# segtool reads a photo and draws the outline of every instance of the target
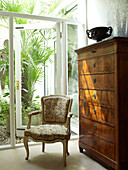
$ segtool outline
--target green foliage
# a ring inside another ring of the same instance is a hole
[[[29,101],[29,105],[31,106],[26,106],[25,103],[22,103],[22,118],[23,122],[27,122],[26,123],[28,122],[28,118],[27,115],[31,112],[36,110],[40,110],[41,109],[41,105],[39,103],[37,99],[40,97],[38,96],[34,97],[37,98],[34,100],[33,101]],[[7,102],[7,100],[3,98],[2,100],[0,97],[0,126],[3,126],[7,124],[8,123],[7,120],[9,116],[10,112],[10,104],[8,100]]]
[[[36,6],[37,0],[0,0],[0,11],[6,11],[10,12],[23,13],[33,14]],[[27,19],[15,18],[14,19],[16,24],[27,24],[28,22],[28,20]]]
[[[3,86],[7,85],[8,85],[9,88],[9,48],[8,44],[5,44],[4,47],[4,49],[0,51],[1,60],[0,61],[0,75],[1,83]],[[3,87],[1,87],[3,88],[5,87]]]
[[[7,123],[7,119],[9,115],[10,109],[10,103],[5,99],[1,99],[0,97],[0,104],[1,102],[0,107],[0,125],[6,125]]]
[[[52,62],[51,56],[54,54],[55,50],[54,50],[50,47],[47,44],[48,40],[53,39],[55,39],[55,31],[54,29],[50,30],[40,30],[34,29],[36,30],[26,31],[21,31],[22,45],[21,58],[22,80],[22,114],[25,121],[26,119],[26,115],[30,112],[34,110],[36,110],[40,108],[39,104],[37,100],[33,100],[33,96],[36,89],[35,88],[35,84],[40,81],[44,74],[43,70],[43,66],[47,67],[47,61]],[[58,10],[58,6],[64,1],[62,0],[55,0],[47,1],[40,3],[40,10],[38,11],[34,9],[36,9],[37,1],[38,0],[0,0],[0,11],[7,11],[12,12],[23,13],[34,14],[35,12],[36,11],[36,14],[46,15],[57,16],[57,17],[64,14],[65,10]],[[9,50],[8,46],[5,46],[3,51],[0,52],[0,55],[6,55],[6,59],[0,60],[0,77],[8,87],[9,89]],[[3,125],[6,121],[9,114],[9,106],[10,104],[5,100],[1,100],[0,98],[0,108],[1,106],[0,119]],[[18,18],[14,17],[14,22],[17,24],[30,24],[34,21],[28,19]],[[3,25],[3,28],[8,28],[8,22],[6,17],[2,17],[5,22],[6,20],[7,25]],[[3,97],[9,97],[9,93],[8,92],[3,95]],[[35,99],[39,99],[38,95]],[[14,59],[15,57],[15,50],[14,52]]]
[[[16,12],[19,13],[26,13],[33,14],[37,1],[38,0],[1,0],[0,3],[0,11]]]
[[[28,121],[28,116],[27,115],[31,112],[36,110],[40,110],[41,108],[41,106],[37,100],[32,100],[34,101],[29,101],[29,106],[24,103],[22,103],[22,119],[24,123],[27,123]],[[38,99],[38,96],[34,97]]]
[[[43,66],[46,66],[46,62],[49,61],[51,61],[50,57],[50,55],[51,57],[55,50],[54,50],[50,47],[47,46],[46,43],[51,37],[51,36],[46,37],[47,34],[49,34],[50,33],[45,31],[45,35],[44,36],[43,30],[37,30],[29,31],[25,30],[27,31],[21,31],[22,40],[22,52],[21,56],[22,76],[22,88],[23,86],[22,92],[23,100],[29,105],[28,101],[31,100],[32,100],[34,92],[35,92],[35,84],[41,80],[44,75]],[[52,35],[54,35],[53,33]]]
[[[1,0],[0,3],[0,9],[1,11],[5,10],[3,11],[16,12],[20,12],[24,13],[24,6],[25,8],[24,4],[25,5],[22,0],[22,3],[20,3],[20,0]]]
[[[47,16],[51,16],[64,18],[67,19],[75,17],[72,15],[72,12],[67,12],[67,9],[74,4],[75,1],[76,3],[76,0],[70,2],[69,0],[69,4],[68,2],[67,6],[63,6],[64,0],[51,0],[45,1],[41,0],[40,3],[40,13],[38,14],[43,14]]]

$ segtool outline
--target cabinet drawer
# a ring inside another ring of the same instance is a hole
[[[110,55],[106,57],[98,57],[90,59],[85,60],[81,60],[78,62],[79,66],[79,72],[80,74],[91,73],[111,73],[115,71],[115,57],[114,55]]]
[[[95,90],[88,90],[80,89],[79,94],[80,92],[80,100],[87,101],[85,102],[90,102],[96,104],[106,106],[110,108],[114,108],[115,102],[115,91],[103,91],[97,90],[99,91]]]
[[[115,113],[114,109],[110,109],[108,108],[95,105],[93,105],[93,104],[82,101],[78,102],[80,103],[80,115],[82,116],[90,119],[93,120],[103,123],[110,124],[108,125],[114,126],[115,121],[114,116],[114,111]]]
[[[115,145],[100,138],[95,136],[95,135],[89,133],[85,131],[82,131],[80,135],[80,139],[79,137],[80,142],[81,142],[87,145],[93,149],[94,149],[104,155],[108,157],[113,160],[115,160],[115,154],[114,156],[115,149]]]
[[[107,44],[102,44],[102,46],[94,46],[91,48],[92,47],[84,49],[83,52],[81,52],[78,56],[78,60],[90,58],[94,57],[103,56],[111,54],[113,54],[117,51],[116,50],[114,43],[111,43]]]
[[[95,134],[95,135],[103,138],[108,141],[113,143],[115,142],[115,138],[114,133],[115,129],[114,127],[110,127],[110,126],[99,123],[82,117],[80,117],[80,134],[82,130],[83,131],[87,131],[91,134]]]
[[[114,74],[103,74],[95,75],[90,74],[86,75],[80,75],[79,80],[79,84],[80,88],[88,89],[103,90],[114,90],[115,85]]]

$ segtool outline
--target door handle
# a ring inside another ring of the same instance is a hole
[[[19,81],[16,81],[16,90],[19,90]]]

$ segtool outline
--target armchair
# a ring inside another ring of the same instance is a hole
[[[71,133],[70,128],[70,118],[74,115],[68,112],[71,112],[71,108],[73,99],[68,98],[70,97],[59,95],[51,95],[49,96],[45,96],[41,98],[41,103],[42,109],[41,111],[37,111],[31,112],[28,116],[29,120],[27,128],[24,133],[24,144],[27,154],[26,158],[25,158],[27,161],[29,156],[28,139],[31,139],[36,142],[42,142],[42,152],[44,152],[45,148],[45,143],[63,142],[63,156],[64,166],[66,166],[66,155],[69,155],[68,148],[68,142],[70,138]],[[41,114],[42,116],[42,125],[31,127],[31,117],[38,114]]]

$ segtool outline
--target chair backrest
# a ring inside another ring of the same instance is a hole
[[[68,113],[71,109],[72,99],[68,98],[70,97],[59,95],[51,95],[49,96],[45,96],[41,98],[42,110],[42,123],[64,123],[66,122]]]

